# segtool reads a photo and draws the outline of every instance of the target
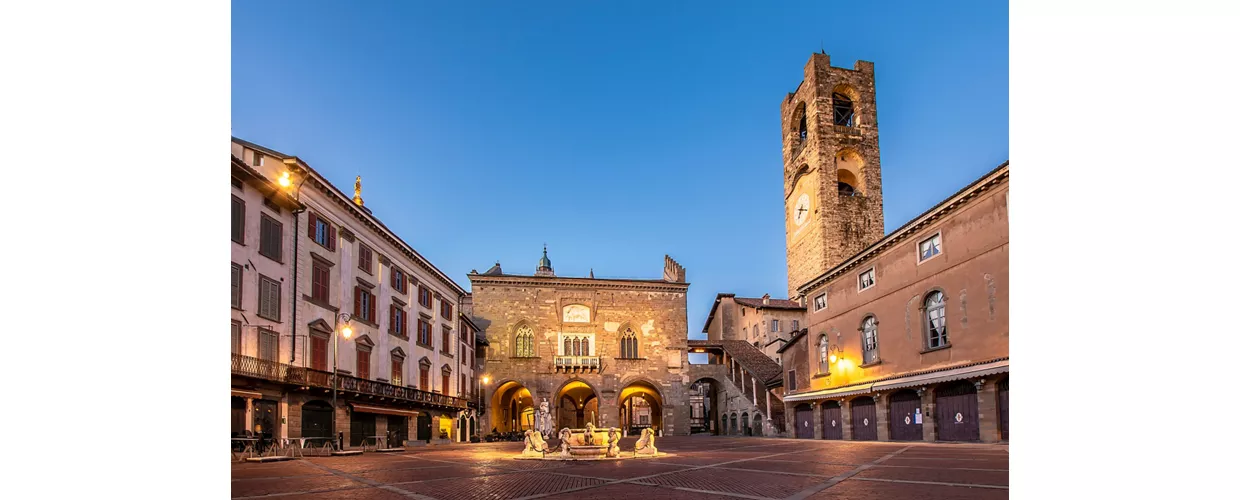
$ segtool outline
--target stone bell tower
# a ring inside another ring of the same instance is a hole
[[[789,298],[797,298],[797,288],[882,238],[884,231],[875,94],[874,66],[871,62],[857,61],[852,69],[832,67],[828,54],[812,54],[804,69],[804,79],[794,92],[788,94],[781,104],[784,167],[783,171]]]

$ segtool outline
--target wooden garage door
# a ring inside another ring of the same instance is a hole
[[[922,416],[920,412],[921,399],[914,390],[904,390],[891,395],[889,407],[890,408],[889,417],[891,439],[895,441],[917,441],[923,439]]]
[[[1008,393],[1008,378],[1005,378],[997,384],[998,388],[998,403],[1000,415],[1000,422],[1001,438],[1006,441],[1009,440],[1009,431],[1008,416],[1009,412]]]
[[[843,427],[840,403],[836,401],[827,401],[823,407],[823,438],[835,440],[843,439]]]
[[[812,439],[813,435],[812,408],[808,405],[797,406],[795,415],[796,419],[796,437],[803,439]]]
[[[935,390],[935,394],[937,439],[941,441],[978,441],[980,435],[977,414],[978,407],[976,389],[972,382],[966,381],[958,381],[941,385]]]
[[[853,440],[864,441],[877,440],[877,428],[876,407],[873,399],[869,396],[862,396],[850,401],[853,436]]]

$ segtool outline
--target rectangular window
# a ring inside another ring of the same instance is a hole
[[[426,308],[432,308],[432,301],[431,294],[428,288],[419,285],[418,290],[418,300],[419,304]]]
[[[442,332],[442,336],[443,342],[441,348],[446,353],[448,353],[452,344],[450,339],[451,331],[448,327],[444,326]]]
[[[403,310],[400,306],[393,304],[390,307],[390,330],[391,332],[400,336],[407,336],[407,312]]]
[[[451,320],[452,316],[453,305],[446,300],[441,300],[441,315],[443,318]]]
[[[329,267],[317,262],[312,262],[312,298],[323,303],[327,303],[329,299],[330,283],[330,271]]]
[[[786,373],[788,373],[788,391],[794,391],[797,389],[796,384],[796,379],[795,370],[790,370]]]
[[[239,243],[244,244],[245,202],[239,198],[233,195],[232,200],[232,211],[231,215],[232,219],[231,225],[232,241]]]
[[[355,288],[354,295],[355,301],[354,316],[366,322],[373,323],[377,323],[376,314],[375,296],[367,290],[359,286]]]
[[[442,375],[442,385],[440,391],[441,393],[446,395],[449,394],[450,384],[450,373],[445,371]]]
[[[278,204],[271,198],[264,198],[263,203],[264,206],[274,211],[278,215],[282,212]]]
[[[360,244],[359,245],[358,268],[369,274],[373,274],[372,270],[373,254],[370,248]]]
[[[392,287],[403,294],[407,292],[407,287],[408,283],[404,272],[398,268],[392,266],[391,271],[391,283]]]
[[[418,337],[417,342],[431,348],[431,324],[422,319],[419,319],[418,324]]]
[[[777,320],[772,320],[771,323],[771,332],[778,332],[780,331],[779,326],[779,321]]]
[[[391,384],[398,386],[403,386],[403,358],[392,356],[391,379]]]
[[[871,268],[858,275],[858,290],[864,290],[874,285],[875,281],[875,277],[874,268]]]
[[[791,327],[794,332],[799,330],[799,321],[797,320],[792,320]]]
[[[259,328],[259,358],[268,361],[276,361],[278,353],[278,335],[273,331]]]
[[[814,298],[814,311],[816,312],[823,309],[827,307],[826,293],[824,293],[819,295]]]
[[[315,335],[312,333],[310,337],[311,345],[311,368],[316,370],[327,371],[328,349],[328,337],[323,335]]]
[[[242,308],[243,269],[241,265],[236,263],[232,263],[232,274],[231,307],[238,309]]]
[[[239,190],[243,190],[243,182],[239,179],[237,177],[233,177],[232,176],[231,181],[233,187]]]
[[[429,366],[421,365],[419,375],[419,389],[425,392],[429,392]]]
[[[231,327],[232,345],[232,353],[237,354],[242,354],[242,348],[241,323],[237,321],[232,321]]]
[[[262,166],[264,161],[264,155],[257,151],[252,151],[252,166]]]
[[[932,236],[919,244],[919,262],[927,260],[941,253],[941,233]]]
[[[459,381],[458,392],[460,396],[465,396],[466,380],[465,375],[463,372],[460,376]]]
[[[336,228],[327,221],[311,211],[308,216],[309,221],[308,228],[308,237],[321,246],[331,251],[336,250]]]
[[[357,377],[364,379],[370,379],[370,363],[371,351],[368,349],[359,349],[357,351]]]
[[[258,316],[274,321],[280,322],[281,298],[281,283],[264,276],[260,275],[259,286],[259,305]]]
[[[282,224],[264,213],[261,215],[260,236],[260,244],[259,253],[276,261],[281,261],[282,251]]]

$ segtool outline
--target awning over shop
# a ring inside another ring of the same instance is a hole
[[[862,394],[894,390],[904,388],[928,386],[944,382],[981,377],[1008,372],[1009,361],[1007,358],[988,362],[944,370],[940,369],[877,381],[815,391],[800,394],[786,395],[783,399],[787,402],[796,402],[845,397]]]
[[[926,386],[945,382],[986,376],[1001,373],[1008,372],[1009,359],[1002,360],[970,366],[888,380],[874,383],[872,389],[874,391],[884,391],[905,388]]]
[[[350,404],[354,412],[404,416],[413,418],[418,416],[418,412],[409,410],[398,409],[364,405],[356,404]]]
[[[233,396],[245,398],[256,399],[261,399],[264,397],[261,393],[252,391],[248,391],[236,389],[231,389],[231,395]]]

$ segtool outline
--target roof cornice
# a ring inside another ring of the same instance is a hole
[[[377,217],[358,208],[356,204],[346,195],[300,158],[282,153],[238,138],[234,136],[232,140],[244,146],[259,150],[267,154],[278,157],[282,160],[293,160],[298,167],[311,174],[309,179],[317,190],[332,199],[338,208],[342,208],[360,222],[384,238],[395,247],[403,252],[407,257],[424,270],[433,274],[459,294],[464,295],[467,291],[432,264],[381,222]]]
[[[843,274],[881,252],[888,249],[910,237],[923,228],[960,208],[965,203],[1007,180],[1009,176],[1009,162],[1004,163],[959,191],[842,263],[797,287],[798,294],[804,295],[810,290]]]
[[[467,275],[471,282],[476,285],[492,285],[499,284],[511,286],[550,286],[562,288],[595,288],[683,292],[687,290],[689,283],[673,282],[658,280],[627,280],[621,279],[529,276],[519,275],[489,275],[477,273],[472,273]]]

